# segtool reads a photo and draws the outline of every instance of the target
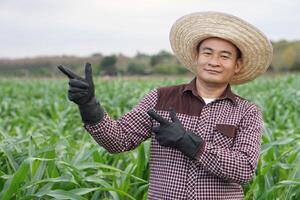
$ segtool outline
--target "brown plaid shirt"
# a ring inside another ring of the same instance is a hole
[[[112,120],[106,113],[104,118],[100,123],[93,125],[85,125],[85,127],[97,142],[111,153],[123,152],[133,149],[145,140],[151,137],[150,176],[149,184],[148,199],[159,200],[187,199],[191,200],[198,199],[242,199],[244,195],[241,184],[246,183],[250,180],[255,171],[259,157],[262,124],[262,116],[260,111],[256,105],[232,93],[229,85],[221,97],[206,105],[201,97],[197,94],[195,79],[188,84],[160,88],[153,90],[145,96],[143,100],[131,111],[124,115],[118,120]],[[160,146],[155,138],[155,134],[151,132],[151,127],[160,125],[156,121],[151,119],[146,112],[150,109],[154,108],[157,113],[170,120],[168,109],[171,107],[175,108],[178,117],[186,129],[190,130],[202,137],[205,141],[205,146],[200,150],[195,159],[188,158],[176,149]]]

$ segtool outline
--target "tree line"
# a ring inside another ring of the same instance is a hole
[[[160,74],[164,75],[171,74],[184,74],[188,72],[180,63],[172,53],[165,51],[161,51],[156,54],[150,55],[138,52],[134,57],[129,57],[122,54],[104,55],[97,53],[87,57],[69,56],[35,57],[37,58],[9,59],[0,59],[0,72],[1,76],[15,76],[26,77],[30,76],[55,77],[61,75],[55,67],[60,64],[67,66],[71,69],[78,73],[83,73],[83,66],[85,62],[89,62],[92,64],[95,75],[107,75],[111,76],[122,75],[143,75]],[[282,40],[277,42],[273,42],[274,54],[272,63],[268,71],[279,72],[300,71],[300,41],[290,41]]]

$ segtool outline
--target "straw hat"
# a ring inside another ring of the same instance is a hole
[[[192,72],[196,75],[196,68],[197,46],[202,40],[212,37],[217,37],[229,41],[238,47],[242,53],[243,66],[239,73],[235,75],[230,83],[233,84],[241,84],[252,80],[261,74],[265,72],[271,63],[272,59],[273,51],[272,45],[265,35],[255,27],[247,22],[235,16],[219,12],[199,12],[195,13],[189,14],[178,19],[173,25],[170,32],[170,41],[172,49],[181,63]]]

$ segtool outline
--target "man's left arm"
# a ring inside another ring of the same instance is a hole
[[[199,161],[203,167],[212,173],[221,178],[228,179],[241,183],[246,183],[250,181],[255,172],[256,167],[258,162],[260,151],[261,138],[263,123],[262,119],[262,115],[260,111],[257,107],[252,107],[242,119],[237,131],[238,131],[232,147],[230,148],[223,148],[216,146],[212,143],[206,141],[203,145],[203,148],[199,150],[197,154],[195,155],[195,159]]]
[[[148,113],[152,118],[160,123],[160,126],[154,127],[152,131],[156,133],[156,138],[160,145],[177,149],[190,158],[195,159],[205,168],[213,174],[219,177],[241,183],[246,183],[250,181],[255,171],[259,157],[261,136],[262,128],[263,124],[261,112],[256,106],[251,106],[242,119],[238,127],[237,134],[232,147],[230,148],[226,148],[215,145],[211,142],[206,142],[198,135],[191,131],[185,129],[184,127],[177,117],[174,108],[169,111],[172,122],[170,122],[159,115],[153,110],[148,111]]]

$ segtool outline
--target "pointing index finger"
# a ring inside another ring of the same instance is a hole
[[[170,109],[169,107],[169,115],[172,121],[175,122],[180,122],[176,115],[176,113],[175,109],[171,107]]]
[[[92,83],[93,81],[92,72],[92,68],[90,63],[86,63],[85,68],[85,79],[86,79],[88,83]]]
[[[71,71],[71,70],[64,66],[60,65],[59,64],[58,69],[66,75],[69,79],[74,79],[79,78],[81,77],[77,75]]]
[[[168,120],[159,115],[152,109],[148,111],[147,112],[147,113],[149,116],[157,121],[161,124],[168,124],[169,122]]]

